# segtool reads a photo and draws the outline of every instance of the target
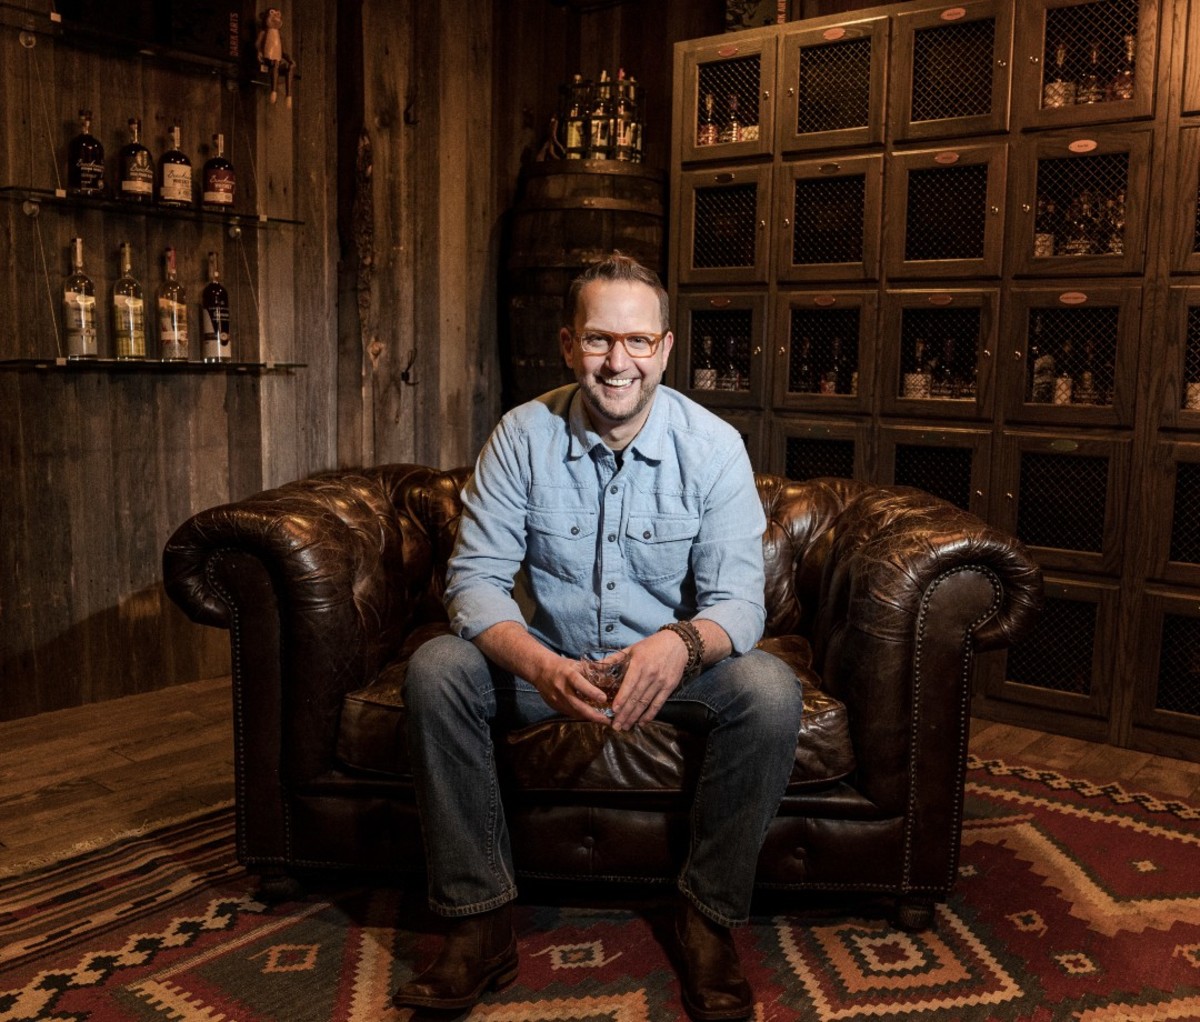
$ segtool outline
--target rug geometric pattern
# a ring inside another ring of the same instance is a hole
[[[780,911],[765,898],[735,937],[755,993],[757,1022],[1143,1022],[1200,1019],[1200,808],[1000,761],[970,759],[959,881],[931,931],[911,935],[890,927],[878,905],[841,901]],[[0,1022],[401,1022],[411,1016],[389,1006],[390,993],[437,944],[417,892],[378,887],[311,892],[302,900],[269,907],[253,898],[253,884],[232,859],[232,813],[224,810],[0,883]],[[516,916],[522,964],[518,981],[460,1017],[491,1022],[659,1022],[685,1018],[663,942],[670,921],[667,901],[585,908],[519,903]]]

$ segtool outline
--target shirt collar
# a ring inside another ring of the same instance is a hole
[[[625,450],[635,451],[643,460],[656,462],[661,460],[668,419],[667,403],[663,396],[664,386],[660,383],[655,392],[649,415],[639,432]],[[570,438],[568,456],[574,458],[582,457],[603,441],[589,424],[583,405],[581,390],[578,386],[571,400],[568,413]]]

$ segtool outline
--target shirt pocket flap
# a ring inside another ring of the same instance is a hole
[[[640,516],[634,515],[628,520],[626,535],[640,542],[653,543],[662,543],[694,539],[699,530],[699,517],[692,515],[670,515]]]
[[[596,512],[580,509],[530,509],[527,514],[527,525],[530,530],[540,534],[568,539],[575,539],[594,535],[596,527]]]

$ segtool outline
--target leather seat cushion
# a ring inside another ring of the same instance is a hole
[[[693,784],[703,755],[703,734],[686,726],[657,720],[623,733],[587,722],[555,719],[508,732],[495,743],[501,770],[509,782],[533,795],[571,791],[601,795],[624,793],[669,794],[687,790]],[[404,733],[403,685],[409,657],[420,643],[448,629],[443,622],[423,626],[410,636],[395,661],[386,666],[371,684],[344,696],[336,748],[341,765],[352,771],[403,777],[411,775]],[[789,791],[829,785],[851,774],[855,764],[845,705],[819,688],[819,680],[811,669],[811,650],[805,640],[795,635],[765,639],[758,645],[791,665],[804,689],[805,710],[798,737]]]

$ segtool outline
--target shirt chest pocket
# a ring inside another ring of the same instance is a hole
[[[683,577],[689,567],[692,547],[699,530],[699,517],[694,515],[633,515],[629,518],[626,530],[626,552],[630,573],[635,579],[645,582],[655,582]]]
[[[594,512],[567,509],[549,510],[531,509],[527,516],[527,532],[528,538],[527,563],[531,572],[548,574],[572,582],[589,581],[592,577],[595,560],[597,517]]]

